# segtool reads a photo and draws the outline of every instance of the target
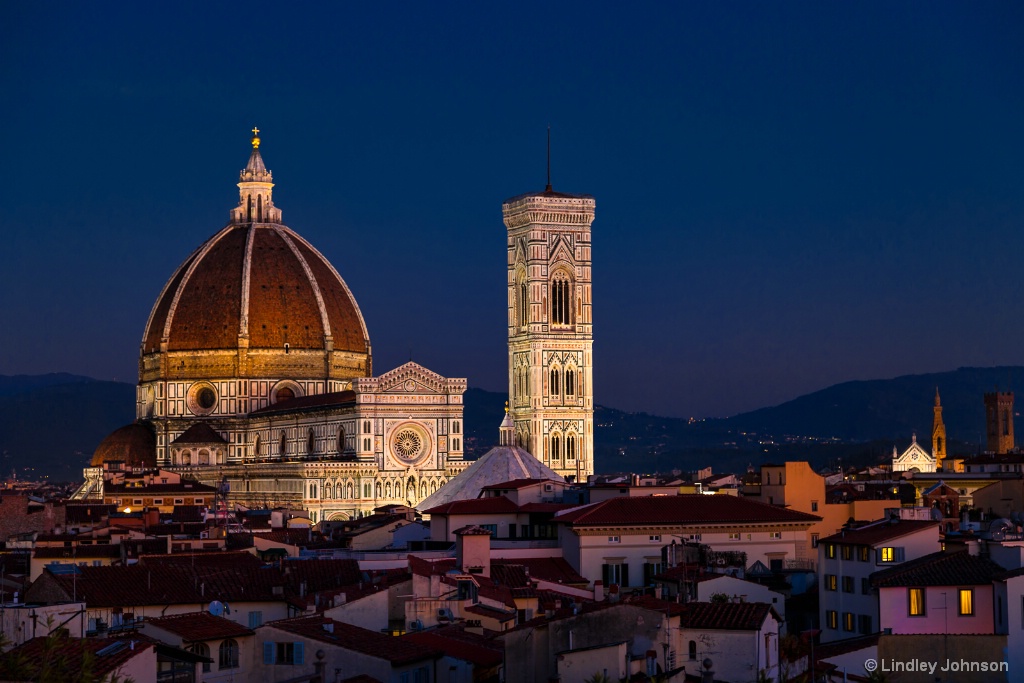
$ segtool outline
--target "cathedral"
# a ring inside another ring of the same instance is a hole
[[[169,278],[146,321],[140,352],[135,422],[112,433],[97,448],[76,498],[91,498],[102,492],[104,467],[159,468],[211,485],[229,484],[231,502],[253,507],[284,506],[308,510],[312,522],[357,518],[387,504],[416,506],[471,464],[463,459],[463,378],[446,378],[412,362],[373,377],[370,336],[354,295],[331,263],[305,239],[282,223],[282,212],[272,201],[273,177],[261,158],[259,131],[254,129],[250,157],[238,180],[239,198],[226,226],[195,250]],[[508,233],[509,283],[509,386],[518,444],[568,479],[584,479],[593,472],[593,404],[591,358],[590,225],[595,211],[593,198],[553,192],[549,184],[545,191],[511,199],[502,206]]]

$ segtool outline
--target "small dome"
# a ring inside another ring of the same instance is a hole
[[[91,467],[102,467],[105,462],[122,461],[129,467],[156,468],[156,440],[154,432],[149,425],[141,423],[133,423],[116,430],[103,439],[94,452],[91,462]]]

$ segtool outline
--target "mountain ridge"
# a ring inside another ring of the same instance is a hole
[[[614,471],[691,470],[714,462],[716,471],[741,467],[769,459],[809,459],[820,465],[842,457],[844,462],[886,460],[894,446],[902,451],[915,433],[926,448],[930,443],[935,387],[939,387],[951,454],[979,452],[984,442],[984,393],[1012,383],[1013,378],[1024,376],[1024,366],[999,366],[991,368],[963,367],[951,371],[906,375],[888,379],[845,381],[782,403],[729,417],[694,420],[622,411],[601,405],[595,406],[595,460],[597,472]],[[23,479],[41,475],[76,481],[101,439],[115,429],[134,420],[135,384],[94,379],[69,373],[0,376],[0,474],[16,470]],[[466,457],[477,457],[497,443],[498,427],[504,415],[505,394],[470,387],[465,396]]]

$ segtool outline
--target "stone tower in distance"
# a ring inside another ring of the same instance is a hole
[[[998,454],[1005,454],[1011,452],[1015,448],[1013,423],[1014,397],[1013,392],[1002,392],[984,393],[987,431],[987,451]]]
[[[508,328],[510,414],[514,422],[516,442],[567,480],[583,481],[593,473],[593,419],[591,229],[596,204],[592,196],[554,192],[549,183],[544,191],[517,196],[503,203],[503,219],[507,228]]]
[[[932,454],[935,459],[937,469],[943,469],[944,462],[946,458],[946,432],[942,416],[942,407],[938,387],[936,387],[936,391],[933,410],[934,415],[933,420],[932,445],[933,449]]]

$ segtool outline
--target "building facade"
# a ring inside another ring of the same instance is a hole
[[[593,197],[554,192],[549,184],[544,192],[522,195],[508,200],[502,205],[507,234],[509,370],[509,393],[517,443],[568,481],[584,481],[593,471],[593,419],[591,231],[595,205]]]
[[[227,225],[200,246],[174,272],[157,299],[145,327],[140,352],[135,424],[115,432],[98,448],[78,498],[102,496],[102,468],[105,461],[121,460],[130,468],[162,468],[212,486],[227,480],[231,502],[254,507],[286,506],[308,510],[313,522],[362,516],[385,504],[415,505],[463,470],[462,399],[467,380],[446,378],[412,362],[373,378],[369,334],[354,295],[329,261],[297,233],[282,223],[282,212],[272,201],[273,177],[261,157],[259,137],[254,135],[249,161],[239,175],[239,203],[230,213]]]

